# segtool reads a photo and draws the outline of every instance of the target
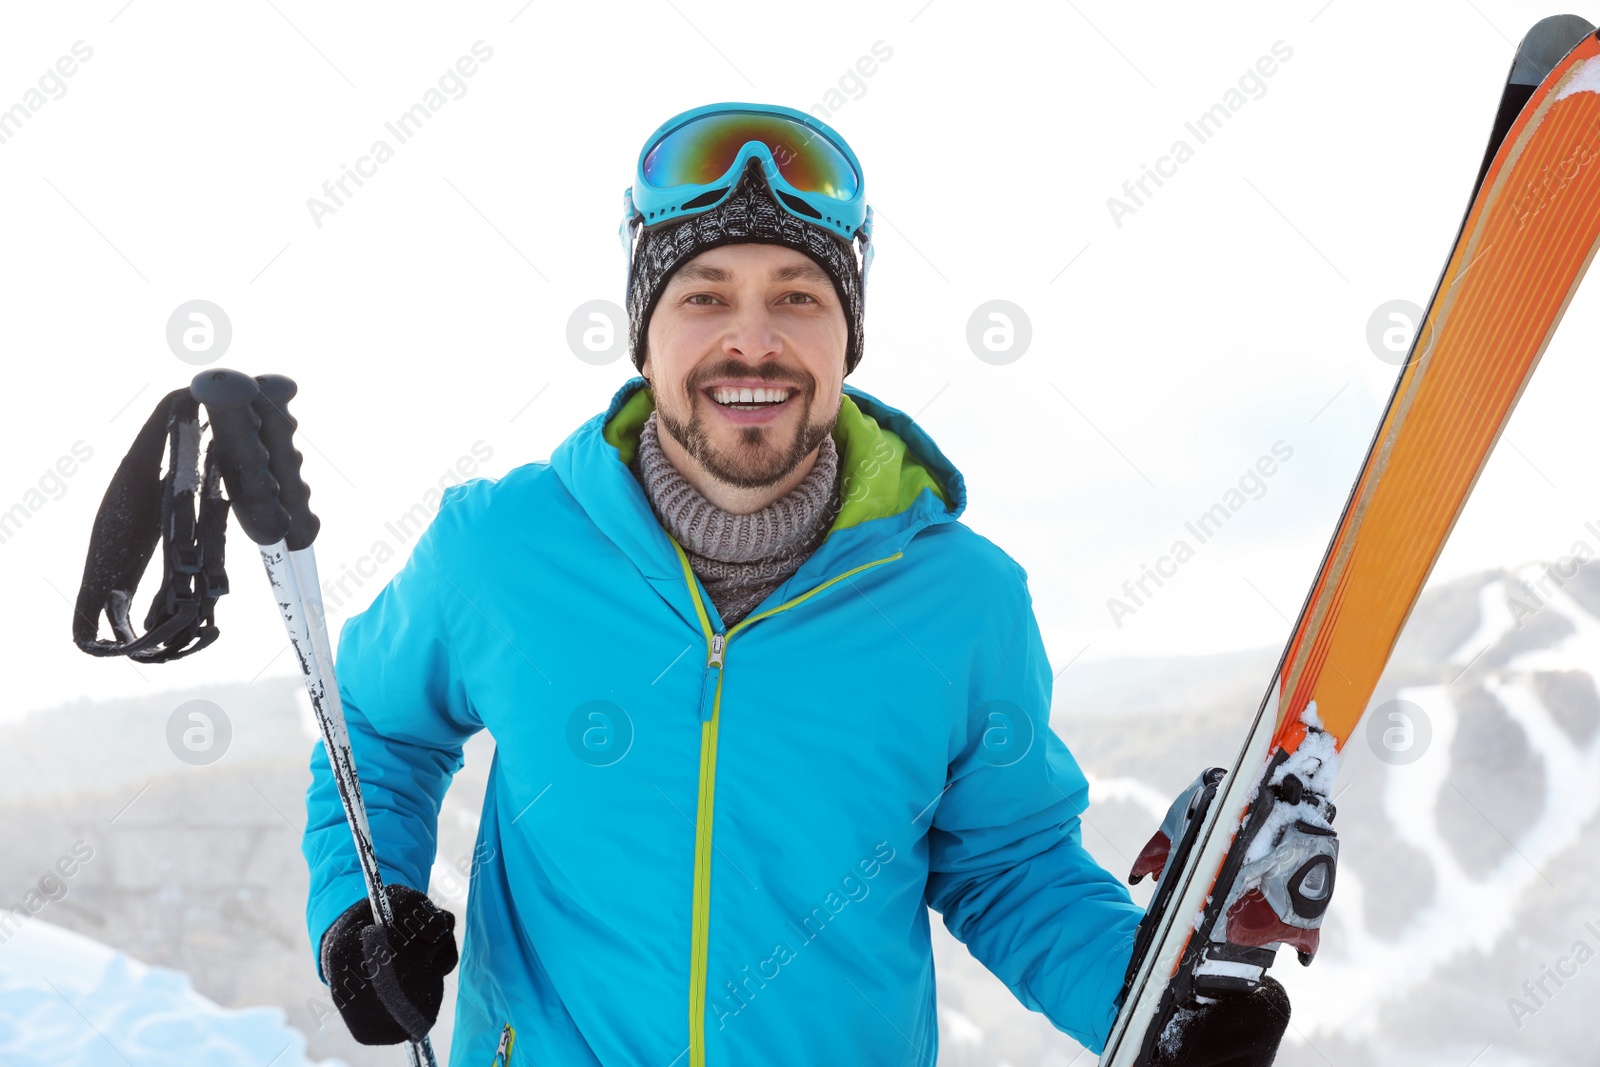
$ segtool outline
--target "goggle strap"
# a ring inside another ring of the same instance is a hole
[[[866,208],[865,220],[858,233],[858,240],[860,244],[862,257],[862,298],[864,303],[867,280],[874,257],[874,250],[871,237],[873,211],[870,203]]]
[[[633,203],[632,196],[632,186],[624,190],[624,210],[623,219],[618,229],[619,240],[625,261],[624,306],[626,306],[628,293],[631,288],[631,276],[634,244],[636,232],[642,225],[642,220]]]

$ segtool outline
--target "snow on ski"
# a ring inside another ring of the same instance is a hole
[[[1339,749],[1353,733],[1412,608],[1491,451],[1591,260],[1600,239],[1600,167],[1588,166],[1600,152],[1600,44],[1591,25],[1573,15],[1538,22],[1519,46],[1469,207],[1382,420],[1252,729],[1186,851],[1175,848],[1152,912],[1166,896],[1101,1060],[1103,1067],[1148,1064],[1169,1018],[1192,1007],[1200,990],[1257,980],[1279,944],[1245,940],[1242,950],[1223,935],[1277,851],[1293,846],[1312,858],[1334,812],[1327,801]],[[1327,857],[1321,904],[1332,891],[1332,859]],[[1316,937],[1294,941],[1308,963]]]

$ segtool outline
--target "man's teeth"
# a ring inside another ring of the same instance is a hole
[[[712,390],[713,399],[718,403],[726,405],[737,404],[752,404],[781,403],[789,397],[790,390],[778,388],[747,388],[719,387]]]

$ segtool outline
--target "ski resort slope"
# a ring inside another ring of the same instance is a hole
[[[1341,752],[1343,768],[1334,789],[1342,847],[1337,884],[1319,955],[1307,969],[1282,952],[1273,971],[1289,991],[1295,1012],[1278,1061],[1286,1067],[1336,1063],[1343,1067],[1556,1067],[1593,1064],[1600,1039],[1599,999],[1600,900],[1594,893],[1600,859],[1600,566],[1567,559],[1553,567],[1541,564],[1484,572],[1443,583],[1424,594],[1363,722]],[[1230,757],[1242,716],[1235,695],[1207,696],[1218,680],[1194,685],[1193,707],[1138,713],[1135,721],[1062,718],[1062,725],[1092,774],[1085,840],[1111,869],[1125,870],[1203,754],[1214,764]],[[1132,890],[1139,901],[1148,900],[1147,883]],[[992,1050],[998,1035],[985,1033],[981,1045]]]
[[[1383,807],[1399,838],[1424,854],[1436,879],[1431,901],[1397,934],[1381,935],[1367,927],[1361,871],[1341,865],[1334,914],[1337,927],[1329,936],[1343,943],[1337,958],[1321,958],[1294,981],[1317,1007],[1305,1033],[1313,1039],[1318,1031],[1356,1037],[1372,1033],[1382,1004],[1414,990],[1448,962],[1468,952],[1491,953],[1498,942],[1515,932],[1518,906],[1529,894],[1560,875],[1552,862],[1579,842],[1585,826],[1600,813],[1600,729],[1578,742],[1557,720],[1535,689],[1535,673],[1600,664],[1600,621],[1558,589],[1537,610],[1561,618],[1571,629],[1558,643],[1517,654],[1484,675],[1480,684],[1522,730],[1544,770],[1544,791],[1535,820],[1510,839],[1512,846],[1489,871],[1471,873],[1440,827],[1439,813],[1453,791],[1472,790],[1471,782],[1454,782],[1451,755],[1462,716],[1450,684],[1401,688],[1397,696],[1424,709],[1432,731],[1431,743],[1414,763],[1392,769],[1383,780]],[[1525,589],[1539,580],[1541,567],[1485,583],[1479,593],[1479,627],[1449,658],[1465,674],[1475,658],[1511,639],[1520,627],[1509,604],[1529,600]],[[1484,811],[1481,817],[1493,826],[1497,812]]]
[[[275,1008],[225,1009],[194,992],[188,976],[176,970],[148,966],[88,938],[32,918],[0,945],[0,1063],[7,1067],[200,1067],[343,1067],[342,1061],[306,1059],[304,1037],[285,1025],[283,1012]]]

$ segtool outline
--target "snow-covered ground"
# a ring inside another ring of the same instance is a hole
[[[0,1062],[7,1067],[103,1067],[114,1064],[147,1067],[341,1067],[341,1061],[307,1059],[305,1037],[286,1025],[284,1013],[278,1008],[224,1009],[195,992],[187,975],[167,968],[147,966],[98,942],[35,918],[25,921],[0,947]]]

